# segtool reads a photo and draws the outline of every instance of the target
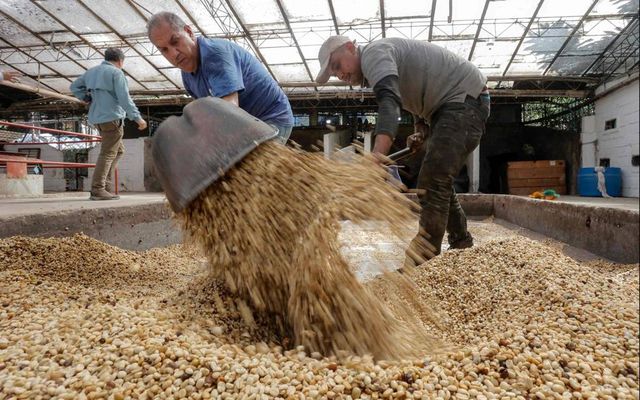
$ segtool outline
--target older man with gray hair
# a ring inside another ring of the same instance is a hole
[[[423,190],[419,196],[422,207],[420,229],[407,252],[405,265],[412,266],[439,254],[445,230],[449,232],[450,248],[465,248],[473,245],[473,239],[467,228],[466,217],[456,197],[453,182],[470,154],[478,145],[485,128],[484,124],[489,115],[489,96],[486,86],[486,79],[472,63],[443,48],[426,42],[396,38],[381,39],[364,46],[357,46],[350,38],[343,36],[332,36],[324,42],[319,51],[321,70],[316,79],[317,83],[325,83],[332,75],[349,84],[372,87],[378,104],[378,113],[373,152],[385,155],[389,152],[397,131],[401,108],[413,113],[416,131],[410,138],[408,145],[416,148],[426,141],[426,152],[419,175],[417,187]]]
[[[211,39],[195,35],[192,29],[178,15],[168,12],[159,12],[151,17],[147,26],[148,35],[151,41],[171,64],[181,69],[183,83],[188,93],[195,98],[210,96],[221,98],[234,104],[256,117],[278,129],[278,138],[281,143],[286,143],[293,126],[293,114],[286,95],[257,59],[246,50],[231,41],[220,39]]]

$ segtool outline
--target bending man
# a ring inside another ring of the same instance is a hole
[[[357,46],[347,36],[333,36],[326,40],[319,52],[321,71],[316,79],[317,83],[325,83],[332,75],[352,85],[370,86],[374,89],[378,106],[378,118],[375,130],[374,153],[386,155],[390,149],[396,134],[401,107],[413,114],[417,132],[411,137],[413,145],[426,140],[426,151],[418,178],[418,188],[424,190],[420,195],[421,206],[420,229],[407,251],[406,265],[413,266],[439,254],[445,230],[449,232],[449,243],[451,248],[464,248],[473,246],[473,239],[467,228],[466,217],[456,197],[453,182],[469,155],[478,145],[485,128],[484,124],[489,114],[489,96],[486,86],[486,79],[473,64],[447,50],[427,42],[394,38],[381,39],[364,46]],[[427,122],[430,130],[425,129]]]

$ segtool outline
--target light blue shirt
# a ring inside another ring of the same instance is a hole
[[[89,110],[88,119],[90,123],[95,124],[103,123],[127,118],[133,121],[137,121],[141,118],[140,113],[129,95],[128,85],[123,71],[107,61],[103,61],[100,65],[89,69],[71,84],[70,89],[75,97],[83,101],[87,96],[91,96],[91,102]]]

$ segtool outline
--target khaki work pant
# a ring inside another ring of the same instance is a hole
[[[98,157],[94,171],[91,188],[92,192],[103,190],[109,185],[109,190],[115,190],[112,186],[114,172],[118,162],[124,153],[125,149],[123,144],[124,126],[122,119],[108,122],[95,125],[102,137],[100,153]]]

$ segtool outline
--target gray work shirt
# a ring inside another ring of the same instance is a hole
[[[370,87],[374,87],[383,78],[390,75],[398,76],[400,94],[403,108],[413,114],[429,120],[432,114],[442,105],[447,102],[464,102],[467,95],[478,98],[486,83],[486,79],[475,65],[450,51],[427,42],[397,38],[385,38],[371,43],[360,48],[362,72]]]

